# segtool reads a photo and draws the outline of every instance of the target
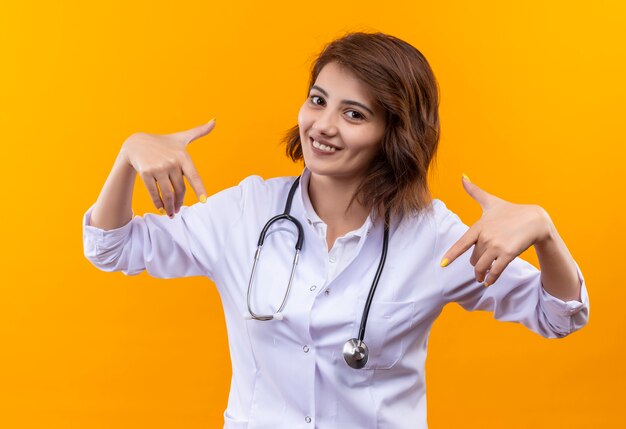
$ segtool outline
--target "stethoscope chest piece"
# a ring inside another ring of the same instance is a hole
[[[349,366],[355,369],[359,369],[363,368],[366,364],[368,360],[369,352],[368,348],[365,342],[361,341],[356,338],[352,338],[345,343],[343,349],[343,353],[344,359]]]

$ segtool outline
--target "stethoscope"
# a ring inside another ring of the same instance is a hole
[[[290,292],[304,237],[303,228],[300,222],[290,214],[293,197],[300,181],[299,176],[291,187],[287,199],[284,212],[271,218],[262,229],[255,254],[247,292],[247,305],[248,311],[247,318],[263,321],[276,320],[283,320],[282,312],[286,304]],[[256,269],[267,232],[273,223],[281,220],[287,220],[293,223],[298,228],[298,233],[289,281],[284,298],[279,308],[274,314],[266,315],[257,314],[252,310],[250,301],[252,285]],[[350,339],[344,344],[343,351],[344,359],[349,366],[355,369],[361,369],[366,365],[369,355],[369,351],[364,339],[366,324],[373,297],[375,292],[386,260],[389,237],[389,216],[387,215],[385,222],[383,245],[379,264],[376,272],[366,301],[361,320],[358,337]]]

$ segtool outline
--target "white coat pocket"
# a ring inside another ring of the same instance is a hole
[[[408,343],[407,335],[412,325],[412,320],[415,302],[411,301],[400,302],[378,301],[374,297],[367,321],[364,340],[369,350],[369,360],[362,370],[383,369],[388,369],[394,366],[404,354]],[[355,327],[354,338],[358,335],[360,320],[365,303],[365,299],[359,299],[360,309]]]

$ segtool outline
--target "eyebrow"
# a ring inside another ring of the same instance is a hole
[[[366,110],[373,116],[374,116],[374,112],[367,106],[359,102],[352,100],[341,100],[341,103],[345,104],[350,105],[358,106]],[[328,97],[328,93],[323,89],[317,85],[313,85],[310,89],[311,90],[315,89],[322,93],[324,96]]]

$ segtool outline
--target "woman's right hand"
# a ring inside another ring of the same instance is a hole
[[[215,118],[207,123],[188,130],[162,135],[151,134],[140,132],[132,135],[125,140],[120,151],[120,156],[139,174],[148,190],[155,206],[163,214],[167,213],[171,219],[178,212],[183,204],[186,189],[183,176],[186,178],[201,202],[206,202],[206,191],[203,183],[186,148],[189,143],[211,132],[215,125]]]

